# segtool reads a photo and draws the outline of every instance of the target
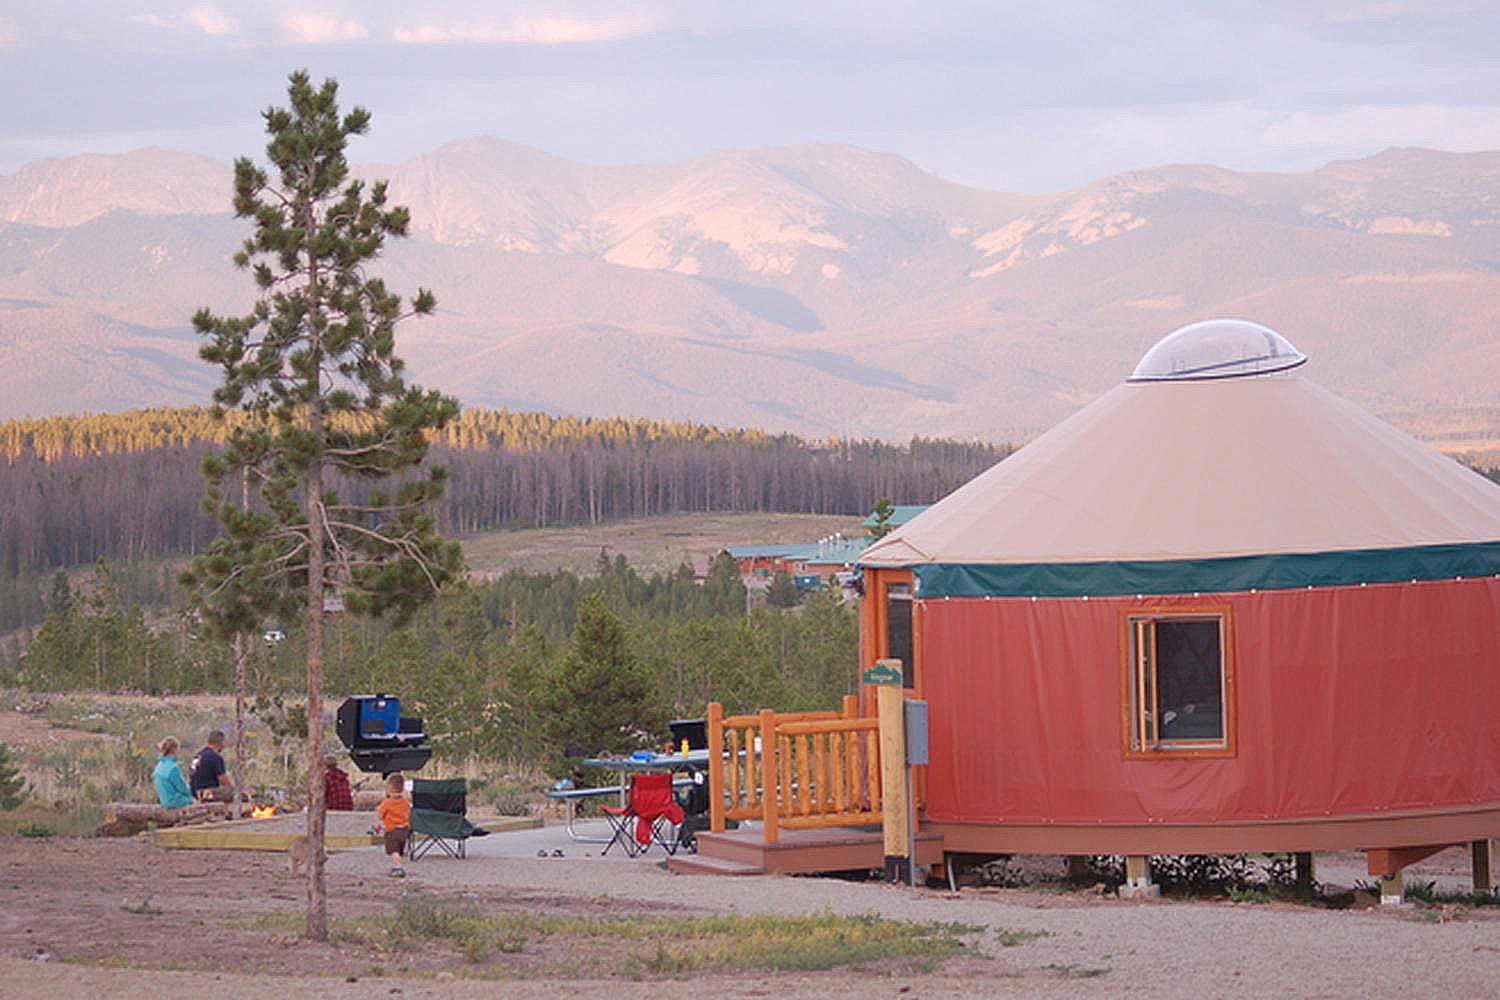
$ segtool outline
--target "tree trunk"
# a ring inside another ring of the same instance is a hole
[[[307,470],[305,503],[308,528],[307,659],[307,779],[308,783],[307,834],[309,843],[306,936],[313,941],[327,941],[327,912],[324,840],[326,816],[322,760],[324,656],[324,608],[326,511],[323,505],[325,432],[321,378],[322,351],[319,332],[310,329],[309,428],[314,451]],[[309,312],[314,315],[321,313],[318,259],[308,246],[309,273],[306,293]],[[314,212],[309,204],[304,215],[305,233],[309,236],[315,231]]]
[[[323,845],[326,820],[322,761],[324,650],[325,513],[322,505],[323,479],[322,456],[323,416],[315,400],[310,412],[310,428],[319,452],[313,459],[308,471],[306,505],[309,537],[307,627],[307,791],[308,795],[307,832],[309,844],[316,846],[309,852],[307,895],[306,936],[315,941],[327,941],[326,888]]]
[[[236,632],[233,640],[235,708],[234,739],[234,762],[233,781],[235,789],[232,814],[235,819],[241,818],[243,810],[245,763],[244,726],[245,693],[246,685],[246,663],[252,647],[252,637],[247,631]],[[248,469],[241,469],[241,509],[249,510]]]
[[[252,647],[249,633],[239,632],[234,635],[233,644],[235,671],[234,680],[235,702],[234,737],[234,769],[232,774],[235,791],[232,812],[233,818],[240,819],[243,813],[245,762],[245,718],[246,662]]]

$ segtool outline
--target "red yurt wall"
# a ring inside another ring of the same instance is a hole
[[[1194,824],[1350,816],[1500,803],[1500,582],[1500,576],[1474,579],[1179,597],[928,599],[919,602],[918,669],[931,712],[931,764],[926,770],[926,820],[982,824]],[[1226,644],[1234,681],[1227,699],[1232,755],[1184,757],[1129,755],[1122,709],[1125,670],[1124,623],[1128,614],[1206,608],[1226,609]]]

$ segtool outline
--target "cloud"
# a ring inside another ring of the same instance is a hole
[[[280,25],[287,39],[294,44],[323,44],[361,40],[368,36],[368,30],[362,22],[352,19],[343,19],[317,13],[287,13],[280,18]]]
[[[641,15],[628,15],[591,20],[564,16],[517,17],[505,22],[489,20],[469,21],[462,20],[397,27],[391,35],[397,42],[411,44],[449,44],[454,43],[487,44],[560,45],[606,42],[644,36],[660,27],[655,20]]]
[[[240,31],[240,22],[217,7],[199,6],[189,10],[179,18],[169,18],[154,14],[139,14],[128,17],[131,22],[158,29],[179,32],[191,28],[210,36],[224,36],[236,34]]]
[[[1333,151],[1337,155],[1352,155],[1357,151],[1374,150],[1393,145],[1419,145],[1454,151],[1474,151],[1500,148],[1500,110],[1493,106],[1414,104],[1402,106],[1382,106],[1362,105],[1323,112],[1297,111],[1284,116],[1265,130],[1263,138],[1268,147],[1288,150],[1302,148]]]
[[[216,7],[199,6],[191,9],[185,14],[185,20],[191,25],[206,34],[212,36],[223,36],[237,33],[239,29],[239,21]]]

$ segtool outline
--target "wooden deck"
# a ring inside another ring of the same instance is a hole
[[[766,844],[759,826],[743,826],[737,830],[720,833],[703,832],[698,834],[698,855],[679,854],[668,860],[668,869],[683,874],[749,875],[773,873],[800,874],[882,868],[884,863],[882,833],[878,830],[852,828],[781,830],[777,844]],[[940,834],[925,832],[917,836],[915,862],[921,866],[939,864],[943,862],[943,840]]]

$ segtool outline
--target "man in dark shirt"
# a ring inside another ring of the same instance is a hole
[[[233,789],[222,754],[225,744],[225,734],[218,729],[208,733],[206,744],[191,761],[189,772],[189,785],[194,797],[200,801],[232,801]]]

